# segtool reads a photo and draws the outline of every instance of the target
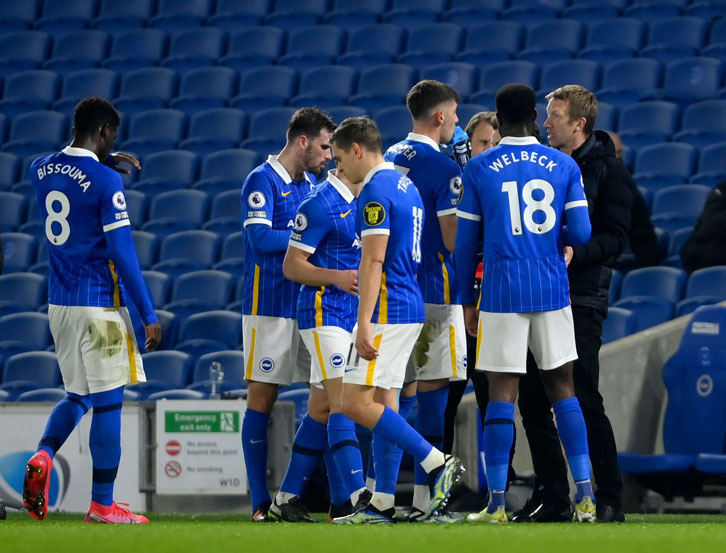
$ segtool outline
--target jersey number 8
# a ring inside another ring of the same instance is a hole
[[[526,207],[523,214],[525,227],[533,234],[545,234],[554,228],[557,216],[552,205],[555,195],[553,187],[548,181],[541,179],[532,179],[525,184],[522,190],[522,198]],[[511,227],[513,235],[522,235],[522,218],[518,193],[517,181],[507,181],[502,183],[502,191],[508,195]],[[534,221],[534,214],[537,210],[545,213],[545,220],[539,224]],[[545,196],[539,200],[534,199],[533,194],[535,190],[541,190]]]
[[[70,212],[70,203],[68,197],[63,193],[59,191],[52,191],[46,196],[45,205],[48,215],[45,221],[45,230],[48,240],[53,244],[59,246],[65,243],[69,238],[71,229],[67,218]],[[60,231],[57,235],[53,229],[53,222],[60,226]],[[57,204],[60,204],[60,210],[56,212],[55,208]]]

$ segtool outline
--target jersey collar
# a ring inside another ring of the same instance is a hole
[[[71,156],[76,156],[89,157],[93,158],[97,163],[99,161],[97,155],[93,152],[84,148],[66,146],[62,151],[63,154]]]
[[[376,173],[382,170],[395,170],[395,165],[391,162],[382,162],[371,169],[367,174],[363,181],[363,185],[367,184],[373,177]]]
[[[502,138],[499,143],[501,145],[513,145],[517,146],[536,145],[540,144],[535,137],[531,136],[527,137],[516,137],[508,136]]]
[[[278,155],[268,155],[267,162],[280,177],[288,185],[293,181],[288,172],[278,160]],[[312,186],[313,184],[306,172],[304,172],[304,177]]]
[[[433,148],[437,151],[440,151],[440,147],[434,140],[427,136],[420,134],[411,132],[407,136],[406,140],[417,142],[425,143]]]
[[[347,203],[349,204],[353,201],[355,197],[345,184],[336,176],[332,170],[328,172],[327,179],[330,183]]]

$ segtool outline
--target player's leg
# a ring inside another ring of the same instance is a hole
[[[579,521],[595,521],[594,495],[591,483],[590,462],[585,421],[575,391],[572,373],[573,363],[577,356],[571,310],[569,306],[561,310],[538,313],[533,318],[530,344],[537,363],[540,368],[545,389],[554,411],[559,434],[576,487],[576,516]]]

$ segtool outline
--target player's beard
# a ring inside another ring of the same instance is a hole
[[[314,163],[314,156],[312,150],[312,144],[309,144],[303,153],[303,162],[304,170],[317,175],[324,169],[328,162],[318,163],[316,166]]]

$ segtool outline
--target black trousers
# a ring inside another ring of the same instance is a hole
[[[617,465],[617,451],[612,427],[604,409],[603,399],[598,389],[599,375],[599,352],[601,345],[603,314],[594,308],[572,305],[578,359],[574,364],[573,376],[576,395],[581,406],[587,430],[589,451],[596,487],[596,501],[620,509],[622,502],[622,478]],[[528,359],[527,374],[520,379],[519,406],[532,455],[533,465],[540,485],[543,500],[558,506],[569,501],[569,488],[566,463],[563,457],[558,434],[553,421],[550,403],[546,395],[538,369],[530,352]]]

